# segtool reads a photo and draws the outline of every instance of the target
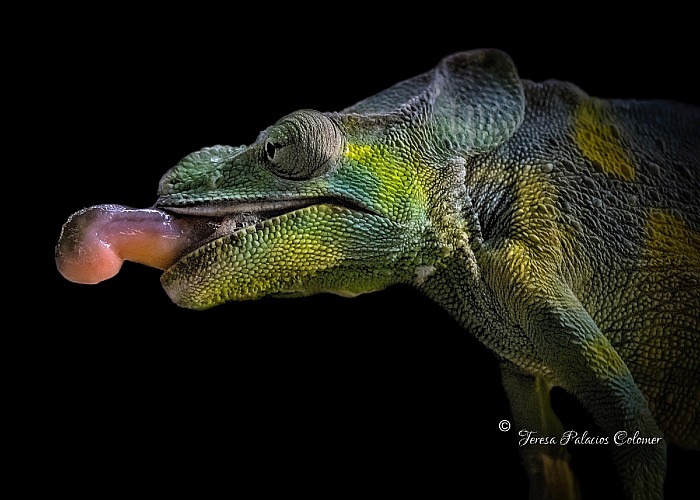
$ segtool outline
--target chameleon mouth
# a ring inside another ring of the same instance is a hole
[[[156,203],[153,208],[137,209],[113,204],[97,205],[83,209],[71,215],[63,227],[55,251],[55,257],[58,270],[67,279],[74,282],[94,284],[113,277],[119,272],[125,260],[164,270],[168,269],[191,253],[220,239],[225,238],[235,241],[249,232],[259,231],[280,223],[282,217],[289,217],[296,213],[311,210],[316,206],[327,205],[343,210],[372,213],[364,207],[346,200],[330,197],[280,200],[268,200],[197,204],[177,206]]]
[[[244,201],[230,203],[208,203],[182,206],[156,205],[157,209],[172,213],[178,217],[182,217],[197,221],[199,236],[193,240],[190,246],[184,249],[178,259],[183,257],[192,251],[222,237],[234,237],[238,234],[242,235],[250,230],[261,230],[267,226],[273,225],[277,218],[318,205],[329,205],[358,212],[375,213],[354,202],[334,197],[317,197],[296,199],[278,200]]]

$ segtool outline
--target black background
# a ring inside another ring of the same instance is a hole
[[[65,282],[53,266],[53,249],[63,223],[72,212],[100,202],[142,207],[153,204],[159,177],[187,153],[212,144],[251,144],[259,131],[296,108],[336,111],[429,68],[450,52],[481,47],[498,47],[510,53],[524,79],[567,79],[600,97],[672,98],[697,104],[696,45],[681,13],[624,19],[581,13],[531,20],[504,8],[490,13],[462,13],[425,6],[414,12],[380,17],[369,7],[337,6],[337,12],[314,18],[319,12],[281,12],[270,5],[234,13],[214,9],[188,12],[51,12],[35,32],[43,41],[30,57],[18,59],[32,97],[16,98],[27,110],[19,131],[32,142],[18,170],[39,217],[22,217],[33,234],[40,220],[40,256],[30,267],[38,276],[20,298],[30,330],[23,370],[31,374],[30,413],[39,441],[33,456],[56,491],[190,491],[202,497],[213,487],[234,493],[246,490],[272,495],[295,493],[318,497],[417,494],[425,497],[468,496],[483,485],[499,496],[526,497],[528,482],[519,464],[516,431],[499,432],[498,421],[510,417],[493,356],[434,305],[410,290],[399,287],[350,300],[332,296],[230,304],[199,313],[173,306],[159,284],[160,271],[126,263],[118,277],[92,287]],[[617,490],[606,447],[578,446],[571,449],[584,493],[611,498]],[[667,496],[677,499],[691,483],[686,459],[698,457],[671,447]],[[585,412],[559,391],[553,395],[568,428],[600,433]]]

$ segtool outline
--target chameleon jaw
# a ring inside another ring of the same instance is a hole
[[[329,287],[316,281],[326,270],[335,268],[349,256],[356,256],[357,248],[352,248],[353,242],[364,241],[358,234],[366,234],[376,227],[381,218],[364,210],[357,210],[320,198],[305,201],[294,210],[289,211],[290,205],[285,205],[286,210],[279,212],[266,212],[263,218],[255,218],[239,227],[238,213],[224,218],[213,234],[199,242],[173,262],[161,275],[161,283],[168,296],[179,306],[194,309],[205,309],[232,300],[251,300],[262,296],[282,293],[306,294],[324,290]]]

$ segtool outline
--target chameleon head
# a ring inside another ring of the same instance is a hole
[[[427,228],[425,197],[421,182],[420,161],[390,147],[381,126],[373,134],[361,117],[302,110],[288,115],[261,133],[253,145],[238,148],[220,147],[207,148],[186,157],[162,177],[156,208],[180,217],[196,219],[210,228],[162,275],[163,286],[171,298],[180,306],[201,309],[232,300],[254,299],[267,295],[293,296],[327,292],[350,296],[377,290],[405,280],[410,268],[419,262],[421,235]]]
[[[121,244],[123,250],[117,259],[107,260],[100,252],[92,261],[106,263],[101,274],[82,272],[81,281],[104,279],[116,273],[122,260],[137,255],[139,262],[164,268],[161,282],[175,304],[201,310],[227,301],[255,299],[268,295],[296,296],[325,292],[351,296],[425,278],[458,243],[465,228],[459,223],[464,202],[465,166],[469,160],[504,143],[521,124],[524,108],[523,90],[512,61],[500,51],[482,50],[456,54],[443,60],[434,70],[407,80],[336,114],[307,110],[293,112],[259,134],[251,146],[213,146],[188,155],[162,177],[156,203],[151,212],[120,210],[104,205],[76,215],[65,227],[57,251],[57,261],[68,278],[83,262],[78,250],[87,248],[85,233],[99,233],[114,244],[107,253],[110,258]],[[137,239],[124,238],[108,228],[130,224],[138,214],[140,221],[130,234],[163,234],[165,253],[152,258]],[[106,220],[98,231],[84,229]]]

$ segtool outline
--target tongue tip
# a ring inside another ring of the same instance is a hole
[[[109,248],[101,245],[96,245],[89,248],[82,246],[66,251],[57,246],[55,259],[58,271],[68,281],[81,284],[96,284],[111,278],[118,274],[124,261]]]
[[[85,208],[71,215],[63,226],[55,250],[55,261],[58,272],[68,281],[81,284],[95,284],[113,277],[120,271],[124,259],[117,255],[112,247],[107,245],[96,236],[97,228],[106,218],[108,214],[118,211],[121,207],[114,205],[98,205]]]

